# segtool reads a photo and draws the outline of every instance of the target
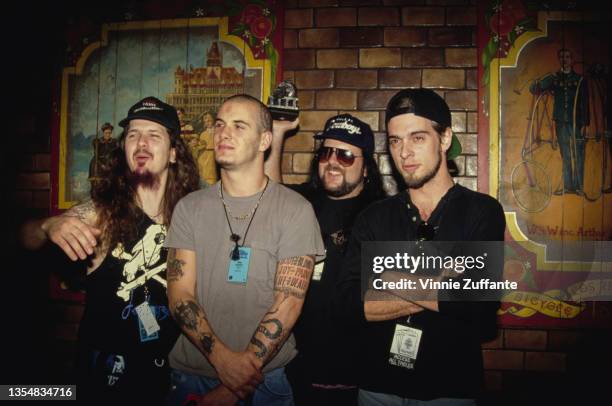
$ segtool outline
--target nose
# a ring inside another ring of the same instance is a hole
[[[139,134],[137,140],[137,144],[139,148],[146,147],[147,145],[147,139],[146,135],[142,134]]]
[[[412,143],[406,139],[402,139],[401,143],[402,143],[400,152],[400,156],[402,159],[406,159],[413,155],[414,153],[412,146]]]
[[[227,125],[222,125],[224,126],[215,127],[215,134],[223,140],[232,138],[231,137],[231,132],[229,127],[231,126]]]
[[[328,163],[332,163],[337,165],[339,164],[337,160],[337,150],[332,150],[330,157],[329,155]]]

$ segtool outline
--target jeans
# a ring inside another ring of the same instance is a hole
[[[279,368],[264,374],[264,382],[258,385],[254,393],[247,400],[237,403],[241,406],[245,406],[249,405],[256,406],[294,406],[292,390],[285,374],[284,368]],[[212,378],[196,375],[173,369],[170,376],[171,384],[170,392],[168,396],[167,406],[184,405],[188,400],[194,400],[198,399],[219,385],[220,381],[216,378]]]
[[[434,399],[427,401],[425,401],[414,399],[403,398],[396,395],[372,392],[359,389],[358,404],[360,406],[476,406],[475,399],[443,398]]]

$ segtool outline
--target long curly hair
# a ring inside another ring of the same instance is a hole
[[[91,197],[96,207],[98,215],[97,225],[102,231],[102,243],[110,248],[114,247],[120,242],[132,241],[137,237],[138,225],[144,218],[144,214],[137,203],[136,189],[129,180],[130,171],[125,156],[124,145],[126,130],[121,135],[117,148],[112,152],[109,164],[101,166],[100,180],[92,182]],[[188,148],[177,134],[169,132],[171,143],[176,152],[176,163],[169,163],[167,181],[160,211],[163,215],[163,224],[168,226],[170,222],[174,208],[180,199],[189,193],[199,188],[199,179],[197,167]]]

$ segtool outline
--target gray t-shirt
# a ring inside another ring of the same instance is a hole
[[[260,193],[247,197],[236,198],[224,194],[224,198],[230,209],[230,220],[233,231],[244,238],[239,243],[251,248],[248,276],[245,284],[228,282],[228,270],[233,243],[230,239],[230,231],[219,194],[220,182],[211,187],[191,193],[179,201],[174,211],[165,246],[195,251],[197,272],[196,295],[206,314],[209,324],[221,341],[234,351],[244,351],[265,313],[269,311],[274,299],[274,281],[278,261],[296,256],[315,255],[320,260],[324,255],[324,247],[318,223],[310,203],[297,193],[270,180],[268,186],[261,200],[245,239],[245,232],[251,216],[243,220],[233,218],[250,212],[259,199]],[[215,370],[201,352],[182,334],[170,354],[170,364],[173,368],[208,377],[217,377]],[[296,355],[295,341],[292,334],[277,354],[264,368],[265,372],[284,366]]]

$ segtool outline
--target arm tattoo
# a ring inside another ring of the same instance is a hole
[[[94,201],[90,199],[67,210],[63,215],[71,217],[76,217],[85,223],[95,212],[95,206]]]
[[[257,347],[260,350],[254,353],[258,358],[263,359],[266,355],[268,351],[267,350],[266,346],[258,339],[254,336],[250,339],[250,343]]]
[[[257,329],[257,332],[264,334],[267,338],[271,339],[275,339],[280,337],[283,330],[283,326],[279,319],[273,318],[275,319],[268,319],[262,320],[260,324]],[[276,331],[272,332],[265,325],[268,324],[273,324]]]
[[[197,303],[193,301],[189,300],[179,302],[175,305],[175,309],[173,313],[176,320],[179,325],[190,330],[196,330],[198,326],[198,318],[204,318],[204,315]]]
[[[178,302],[176,305],[173,313],[174,317],[181,328],[191,330],[195,332],[195,336],[201,346],[203,351],[207,357],[211,353],[215,343],[215,339],[213,333],[209,331],[198,331],[199,321],[202,320],[206,321],[206,317],[203,311],[197,303],[191,300]]]
[[[214,344],[215,341],[212,335],[213,334],[204,334],[200,336],[200,341],[204,350],[207,355],[209,355],[212,351]]]
[[[183,277],[184,273],[182,268],[186,263],[185,261],[176,258],[176,249],[170,249],[168,253],[167,267],[166,274],[167,281],[173,281],[171,282],[177,281]]]
[[[302,299],[305,297],[314,264],[313,258],[309,256],[303,256],[301,257],[293,257],[279,262],[274,289],[277,292],[281,292],[288,296],[293,296]]]

